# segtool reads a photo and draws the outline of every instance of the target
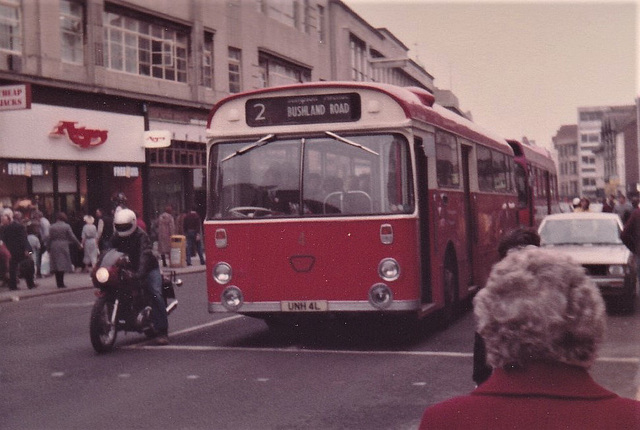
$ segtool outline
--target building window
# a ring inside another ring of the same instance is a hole
[[[61,57],[63,61],[73,63],[82,64],[84,60],[84,31],[83,27],[84,15],[83,5],[71,0],[60,0],[60,7],[61,43]]]
[[[206,166],[206,154],[205,145],[198,143],[183,141],[177,141],[173,140],[171,146],[167,148],[155,149],[148,149],[148,156],[149,164],[154,167],[166,167],[171,166],[176,167],[201,168]]]
[[[309,3],[309,0],[302,0],[302,2],[301,6],[303,10],[302,11],[302,29],[304,33],[309,34],[311,33],[311,16],[310,18],[311,7]]]
[[[13,53],[22,53],[22,46],[20,4],[20,0],[0,0],[0,51],[7,51]]]
[[[601,121],[603,117],[603,112],[598,111],[596,112],[580,112],[579,117],[581,122],[582,121]]]
[[[258,84],[264,87],[270,87],[307,82],[311,81],[311,70],[302,66],[297,65],[276,57],[262,53],[260,53],[259,60],[260,78],[261,82]]]
[[[236,48],[229,47],[228,52],[229,87],[229,93],[237,93],[241,92],[242,88],[241,83],[241,50]]]
[[[169,23],[148,19],[135,18],[119,12],[105,12],[103,16],[104,40],[104,63],[107,68],[171,81],[187,82],[188,30],[179,28]]]
[[[351,66],[352,70],[351,77],[352,81],[367,81],[367,64],[368,66],[366,43],[352,35],[350,36],[350,48]]]
[[[298,6],[298,1],[294,0],[257,0],[259,10],[268,16],[290,27],[297,27],[298,22],[296,22]]]
[[[326,20],[325,13],[325,8],[322,6],[318,5],[318,33],[319,41],[320,43],[324,43],[326,42],[326,38],[325,21]]]
[[[213,33],[209,32],[205,32],[204,35],[202,62],[201,81],[201,85],[209,88],[213,88],[213,69],[214,65],[213,48]]]

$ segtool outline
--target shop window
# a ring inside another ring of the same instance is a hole
[[[160,149],[148,149],[148,154],[149,164],[152,166],[169,167],[167,166],[196,168],[205,166],[206,162],[206,158],[205,145],[201,143],[188,142],[184,141],[173,141],[171,147]]]
[[[72,165],[58,165],[58,193],[77,193],[77,185],[76,166]]]
[[[32,177],[32,190],[34,194],[52,194],[54,191],[53,184],[52,165],[47,163],[43,165],[43,176],[36,176]]]

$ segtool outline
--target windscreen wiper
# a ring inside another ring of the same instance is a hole
[[[373,154],[377,156],[380,154],[366,147],[365,146],[340,136],[334,133],[329,131],[325,131],[325,134],[341,142],[345,143],[349,145],[354,146]]]
[[[235,157],[235,156],[242,155],[256,148],[260,147],[269,143],[275,139],[275,134],[268,134],[255,142],[248,145],[240,149],[221,160],[221,162],[224,162]]]

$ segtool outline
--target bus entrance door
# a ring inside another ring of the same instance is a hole
[[[430,259],[429,224],[430,217],[429,212],[428,178],[427,161],[428,161],[422,139],[416,137],[415,142],[416,164],[417,171],[416,174],[417,178],[418,188],[417,192],[419,204],[418,210],[420,223],[420,243],[421,269],[421,303],[429,303],[433,302],[432,295],[431,279],[430,266],[431,268]]]

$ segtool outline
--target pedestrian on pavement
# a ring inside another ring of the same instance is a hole
[[[35,223],[31,223],[26,226],[27,232],[27,239],[31,248],[32,252],[33,268],[35,275],[39,274],[39,265],[38,263],[41,259],[42,246],[41,242],[39,238],[39,226]]]
[[[602,212],[607,213],[612,213],[614,209],[615,203],[615,198],[613,195],[609,195],[604,201],[603,203]]]
[[[3,286],[8,285],[9,281],[10,265],[11,256],[10,252],[2,240],[0,239],[0,282]],[[2,226],[0,223],[0,231],[2,231]],[[0,238],[3,235],[0,232]]]
[[[96,209],[97,231],[98,234],[97,239],[99,250],[101,252],[108,248],[110,242],[113,235],[113,213],[105,213],[101,208]]]
[[[613,212],[619,215],[623,223],[626,223],[630,216],[634,208],[627,200],[625,196],[621,194],[618,198],[618,200],[613,208]]]
[[[184,231],[186,235],[186,261],[188,266],[191,266],[191,257],[197,250],[201,265],[205,264],[203,253],[202,236],[202,221],[194,206],[184,217]]]
[[[141,228],[146,233],[148,233],[147,226],[141,215],[139,211],[134,211],[136,218],[137,227]]]
[[[511,252],[493,267],[485,288],[479,291],[473,301],[478,331],[486,343],[488,363],[495,369],[490,378],[468,395],[457,397],[427,408],[423,415],[420,429],[445,430],[504,429],[535,430],[554,428],[566,430],[601,429],[640,429],[640,402],[623,398],[597,384],[590,376],[588,370],[595,361],[598,347],[603,338],[606,321],[605,303],[597,287],[586,275],[582,266],[577,264],[568,256],[553,250],[531,247]]]
[[[580,208],[581,203],[581,199],[579,197],[575,197],[572,201],[572,209],[574,212],[578,212]]]
[[[587,197],[582,197],[579,201],[579,205],[578,207],[574,207],[574,212],[590,212],[590,201]]]
[[[97,228],[94,223],[95,221],[91,215],[85,215],[84,218],[85,224],[83,227],[81,235],[81,241],[84,252],[83,261],[83,269],[88,271],[90,266],[92,268],[96,266],[99,252],[97,241]]]
[[[56,284],[58,288],[66,288],[64,281],[64,273],[73,272],[73,268],[70,247],[73,244],[82,250],[82,245],[73,232],[69,224],[67,215],[63,212],[59,212],[56,217],[56,222],[51,225],[49,239],[47,246],[49,250],[51,272],[55,273]]]
[[[163,267],[167,267],[167,256],[170,252],[171,242],[170,243],[171,236],[175,234],[175,221],[173,215],[173,209],[171,205],[167,205],[164,212],[158,217],[157,225],[158,247],[158,252],[161,256]]]
[[[42,276],[41,268],[42,264],[42,256],[46,250],[46,242],[47,244],[50,228],[50,224],[49,220],[45,217],[42,211],[36,210],[34,213],[34,222],[38,227],[38,235],[40,240],[41,246],[40,251],[38,257],[36,261],[36,277],[41,278]]]
[[[17,290],[18,276],[18,270],[22,262],[31,257],[32,251],[28,241],[26,228],[20,221],[20,216],[16,217],[10,208],[5,208],[2,213],[1,222],[3,226],[1,239],[8,249],[11,255],[9,266],[9,290]],[[29,289],[35,288],[34,277],[34,272],[25,272],[25,279]],[[16,210],[16,215],[20,212]]]

